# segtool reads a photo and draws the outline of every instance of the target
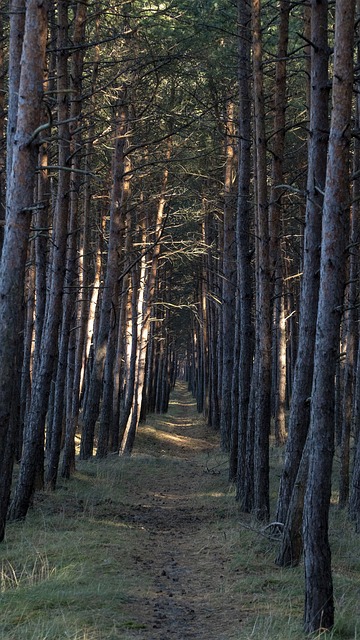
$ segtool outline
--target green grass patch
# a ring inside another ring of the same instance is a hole
[[[5,542],[0,549],[0,639],[9,640],[51,639],[94,640],[126,638],[127,629],[137,629],[138,620],[129,620],[126,605],[131,601],[141,582],[141,589],[146,588],[146,577],[133,571],[131,555],[141,541],[142,530],[130,522],[123,521],[125,488],[119,482],[124,472],[123,461],[117,460],[117,466],[111,459],[104,463],[91,462],[79,464],[79,469],[70,483],[61,483],[55,494],[39,494],[25,522],[8,524]]]

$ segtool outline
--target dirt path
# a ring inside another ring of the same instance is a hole
[[[218,438],[207,429],[198,415],[193,401],[183,385],[175,391],[168,415],[158,417],[151,427],[145,425],[140,432],[137,455],[158,457],[156,477],[149,483],[139,481],[132,489],[133,494],[125,517],[144,529],[141,543],[133,555],[133,571],[142,573],[148,585],[146,596],[142,592],[129,603],[129,612],[138,622],[138,630],[133,632],[133,637],[155,640],[187,639],[230,640],[240,637],[240,610],[239,595],[233,593],[231,582],[231,566],[225,549],[227,506],[234,501],[229,497],[225,466],[218,450]]]

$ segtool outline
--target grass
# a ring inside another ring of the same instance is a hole
[[[141,513],[137,515],[137,504],[144,506],[146,491],[166,485],[168,478],[187,473],[187,460],[190,455],[199,461],[204,471],[200,484],[189,485],[189,500],[200,515],[203,509],[212,516],[199,521],[199,527],[189,550],[194,567],[194,586],[204,591],[197,594],[215,612],[227,605],[234,619],[230,636],[216,634],[207,640],[297,640],[304,639],[302,628],[303,602],[303,568],[281,569],[274,564],[278,544],[261,535],[258,523],[238,513],[232,489],[228,487],[226,459],[215,447],[209,453],[202,449],[190,423],[188,439],[169,437],[172,420],[181,424],[181,412],[175,404],[172,416],[150,418],[140,431],[136,456],[128,460],[110,456],[106,461],[79,462],[76,474],[70,482],[60,482],[57,492],[51,494],[39,493],[25,523],[13,523],[8,526],[5,541],[0,549],[0,640],[126,640],[156,637],[143,614],[143,604],[152,597],[153,586],[152,559],[144,555],[144,542],[149,536]],[[331,530],[336,610],[336,624],[331,633],[317,635],[323,640],[360,640],[360,566],[359,539],[346,519],[346,514],[333,505],[331,509]],[[281,456],[275,448],[272,452],[273,499],[275,501]],[[217,584],[213,584],[214,564],[219,571]],[[175,494],[176,483],[171,496],[175,501],[185,499]],[[142,565],[137,564],[140,556],[145,558]]]
[[[40,494],[33,509],[24,524],[15,523],[8,526],[5,544],[1,547],[0,602],[0,638],[6,640],[50,639],[94,640],[126,638],[126,629],[137,622],[126,618],[123,605],[130,600],[139,578],[131,573],[129,557],[130,550],[136,543],[138,531],[125,523],[118,521],[116,513],[121,513],[121,487],[115,499],[113,489],[119,474],[114,471],[112,478],[113,482],[108,484],[110,472],[107,465],[88,464],[81,467],[70,484],[62,484],[57,492],[50,495]],[[102,467],[108,468],[105,475]]]

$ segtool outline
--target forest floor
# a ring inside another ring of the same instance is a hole
[[[183,386],[179,386],[171,403],[169,416],[158,417],[155,434],[150,427],[142,429],[140,448],[149,455],[156,456],[168,463],[160,466],[150,485],[135,487],[127,516],[143,528],[144,534],[134,557],[134,570],[146,575],[149,586],[145,595],[141,591],[131,604],[131,615],[144,625],[144,630],[135,636],[157,640],[215,639],[217,640],[239,638],[239,631],[246,608],[240,594],[235,594],[231,586],[231,560],[225,551],[226,528],[221,524],[227,516],[222,498],[229,492],[221,458],[216,459],[218,451],[218,435],[210,432],[196,413],[194,401]]]
[[[24,523],[11,523],[7,529],[5,544],[0,547],[0,640],[302,640],[303,569],[281,570],[274,563],[278,544],[266,538],[260,524],[239,512],[228,478],[227,458],[219,451],[218,434],[207,428],[184,384],[177,384],[167,414],[150,416],[139,429],[132,457],[109,456],[106,460],[77,461],[77,472],[70,482],[60,481],[56,492],[36,494],[35,504]],[[342,513],[334,507],[332,514],[332,536],[337,620],[334,632],[320,637],[355,639],[360,612],[360,559],[358,539]],[[276,498],[279,471],[283,452],[272,446],[272,500]]]

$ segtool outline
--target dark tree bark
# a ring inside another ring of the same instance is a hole
[[[284,444],[286,437],[285,407],[286,401],[286,347],[284,297],[282,244],[283,225],[282,214],[282,202],[283,192],[280,186],[284,183],[283,176],[286,125],[287,87],[287,64],[290,4],[289,0],[280,0],[280,17],[274,93],[274,132],[272,150],[271,190],[270,194],[269,211],[270,239],[270,262],[272,285],[273,313],[273,372],[275,440],[278,445]]]
[[[120,306],[118,302],[120,295],[122,280],[121,278],[115,283],[113,296],[116,306],[112,315],[111,324],[108,340],[104,370],[103,391],[98,439],[97,457],[102,458],[106,457],[108,452],[110,434],[119,430],[118,411],[113,411],[114,407],[113,403],[114,389],[117,383],[116,375],[114,369],[117,367],[115,362],[118,333],[122,328],[119,322]],[[125,158],[124,163],[124,173],[128,176],[124,178],[122,190],[122,207],[124,219],[126,215],[127,205],[130,195],[130,183],[131,169],[129,158]],[[130,234],[125,232],[126,237],[125,242],[125,256],[128,249],[129,252],[129,238]],[[119,359],[122,359],[122,354],[118,352]]]
[[[39,170],[37,187],[38,193],[39,208],[36,212],[35,224],[36,228],[35,243],[35,295],[36,299],[34,325],[35,325],[35,344],[33,357],[34,365],[36,368],[41,342],[41,338],[45,315],[47,291],[47,274],[48,264],[47,259],[49,246],[48,241],[50,224],[49,217],[50,188],[47,169],[45,168],[48,164],[48,156],[47,143],[40,145],[39,158],[39,165],[44,168]]]
[[[9,114],[12,123],[13,145],[12,155],[9,159],[6,222],[5,235],[0,270],[0,439],[1,480],[0,537],[4,536],[5,520],[8,501],[12,464],[12,448],[8,445],[12,440],[12,433],[7,439],[12,408],[14,373],[17,369],[16,359],[18,354],[19,336],[21,329],[14,320],[22,317],[21,311],[23,299],[24,276],[33,201],[37,155],[37,131],[40,124],[41,104],[43,93],[43,85],[47,28],[47,2],[39,3],[35,0],[29,0],[26,7],[24,35],[19,90],[20,99],[17,106],[15,98],[11,109],[15,110],[17,118],[12,110]]]
[[[6,98],[6,89],[7,63],[5,53],[6,49],[5,42],[5,34],[7,31],[7,22],[2,15],[0,18],[0,142],[0,227],[0,257],[1,257],[4,235],[4,231],[6,204],[5,200],[6,196],[6,140],[5,136],[6,126],[6,113],[7,109]],[[22,23],[25,14],[21,14]],[[18,67],[18,73],[20,73],[20,64]],[[19,48],[21,53],[21,46]]]
[[[162,179],[161,187],[155,219],[153,238],[154,247],[153,247],[146,285],[142,294],[142,278],[145,277],[145,271],[140,276],[139,294],[144,296],[142,301],[139,297],[137,316],[138,320],[137,329],[137,343],[135,385],[134,392],[130,414],[127,422],[121,445],[121,453],[129,456],[132,452],[137,429],[139,424],[145,384],[146,362],[146,356],[151,318],[151,311],[156,289],[156,283],[157,273],[161,249],[161,239],[166,221],[165,210],[167,199],[166,195],[169,172],[168,165],[166,163]],[[171,138],[168,138],[168,146],[165,157],[168,164],[171,157],[172,145]]]
[[[51,431],[51,443],[45,480],[48,487],[54,490],[56,486],[62,439],[64,414],[64,407],[69,406],[65,396],[66,384],[66,377],[71,374],[68,370],[68,360],[71,323],[75,321],[74,312],[76,305],[76,292],[75,285],[77,277],[77,259],[79,216],[79,201],[80,177],[78,171],[80,167],[80,157],[79,150],[81,146],[80,135],[75,126],[79,124],[81,111],[81,95],[83,51],[80,46],[84,39],[85,33],[86,5],[78,2],[75,17],[72,39],[74,47],[78,47],[72,57],[70,72],[70,87],[72,94],[70,109],[70,116],[73,134],[70,143],[70,151],[73,158],[70,177],[70,216],[64,287],[61,333],[59,343],[59,352],[57,368],[53,418],[52,423],[49,427]],[[67,421],[67,411],[64,417]]]
[[[351,227],[349,283],[345,304],[347,308],[344,322],[346,333],[346,350],[343,379],[343,393],[340,401],[341,413],[341,440],[339,494],[339,508],[345,508],[348,504],[350,485],[350,465],[351,431],[353,416],[354,392],[354,386],[356,366],[356,355],[358,348],[358,336],[357,325],[358,321],[357,304],[358,265],[359,261],[358,249],[360,237],[358,212],[355,204],[352,210]]]
[[[325,181],[327,145],[328,139],[328,62],[329,52],[327,38],[327,17],[328,7],[327,0],[317,1],[312,2],[311,24],[312,28],[311,39],[314,45],[311,49],[311,67],[310,134],[308,155],[307,201],[305,222],[304,239],[303,270],[300,307],[299,343],[293,385],[288,426],[288,437],[278,499],[276,520],[290,525],[291,521],[287,516],[293,488],[308,430],[311,388],[313,369],[313,359],[309,356],[314,350],[317,305],[318,301],[321,230],[321,211]],[[288,531],[284,537],[284,545],[291,536]],[[294,558],[293,551],[289,550],[290,556]]]
[[[237,489],[237,498],[243,511],[247,501],[245,497],[245,483],[247,472],[247,429],[254,339],[252,317],[253,289],[251,264],[252,256],[250,237],[251,214],[250,209],[251,126],[251,101],[250,86],[251,66],[250,62],[251,40],[251,9],[247,0],[239,0],[238,5],[239,35],[239,54],[238,67],[239,89],[239,156],[236,234],[239,300],[240,351],[239,356],[239,408],[238,412],[237,477],[236,481]]]
[[[7,193],[10,194],[11,182],[12,177],[11,173],[14,149],[14,140],[16,132],[18,112],[19,89],[21,69],[21,58],[23,46],[23,41],[25,25],[25,0],[11,0],[9,8],[10,16],[9,64],[8,68],[9,88],[7,123],[7,168]],[[41,73],[44,74],[44,68]],[[39,100],[39,108],[41,103]]]
[[[114,153],[113,158],[113,182],[111,202],[109,240],[106,275],[101,306],[100,321],[88,394],[84,413],[80,453],[80,459],[86,459],[92,456],[94,440],[95,426],[99,413],[99,408],[102,390],[103,377],[106,355],[106,349],[110,326],[111,311],[115,302],[113,298],[115,284],[119,276],[119,252],[121,251],[124,222],[123,208],[122,203],[123,193],[124,155],[126,143],[127,117],[126,106],[120,102]]]
[[[45,423],[51,382],[58,351],[57,346],[59,324],[61,319],[66,247],[69,194],[69,174],[67,170],[69,159],[68,94],[68,75],[67,71],[68,51],[68,0],[62,0],[58,6],[58,51],[57,76],[59,131],[59,165],[60,169],[54,218],[51,266],[51,281],[46,313],[41,339],[41,346],[34,376],[31,403],[24,433],[23,454],[16,489],[10,510],[10,519],[21,519],[25,517],[29,508],[34,490],[37,471],[43,472]],[[40,476],[40,484],[44,481]]]
[[[34,257],[34,246],[30,244],[29,259],[30,264],[27,270],[25,285],[24,326],[22,342],[18,347],[22,347],[22,364],[21,379],[20,400],[17,424],[17,437],[16,458],[20,461],[22,448],[22,434],[28,410],[30,405],[31,393],[32,346],[34,322],[35,300],[35,273],[33,261]]]
[[[340,405],[342,412],[340,480],[339,485],[339,507],[346,507],[349,497],[349,493],[357,490],[356,486],[358,482],[357,471],[357,448],[359,431],[358,426],[360,395],[360,381],[358,377],[360,373],[356,357],[360,358],[358,322],[359,321],[358,304],[359,266],[360,218],[360,182],[359,178],[360,158],[360,142],[357,135],[354,139],[353,162],[353,173],[355,177],[353,182],[351,219],[350,256],[349,273],[346,304],[346,311],[344,315],[346,331],[346,353],[344,369],[343,394],[343,399]],[[359,78],[354,78],[355,86],[355,116],[354,129],[359,131],[360,115]],[[353,476],[350,480],[350,465],[351,435],[352,429],[355,440],[355,449]],[[359,65],[360,59],[359,25],[357,25],[356,61]],[[349,507],[349,517],[354,518],[352,499],[350,496]],[[359,15],[360,2],[357,0],[356,15]]]
[[[256,150],[256,212],[258,243],[258,262],[256,274],[257,288],[256,311],[256,353],[257,365],[253,367],[257,377],[255,419],[255,447],[254,456],[256,463],[254,470],[254,512],[259,519],[266,520],[269,516],[270,509],[269,502],[269,441],[271,412],[270,408],[271,386],[271,317],[269,240],[266,145],[264,87],[263,69],[262,26],[261,21],[262,13],[260,0],[253,0],[253,53],[255,138]]]
[[[204,238],[206,249],[205,261],[206,269],[206,279],[207,295],[206,302],[207,306],[208,332],[208,408],[207,423],[214,429],[219,429],[220,425],[219,389],[218,370],[217,364],[218,342],[220,334],[218,330],[219,305],[216,301],[218,295],[217,288],[217,280],[215,252],[212,248],[216,246],[217,233],[216,235],[215,221],[211,212],[204,206]]]
[[[102,401],[100,415],[100,420],[96,456],[99,458],[106,458],[108,451],[109,439],[113,415],[113,405],[114,379],[113,373],[114,367],[114,363],[116,352],[116,342],[118,327],[118,310],[116,310],[116,315],[112,314],[110,331],[109,334],[104,368]],[[116,282],[114,290],[114,300],[117,300],[119,296],[120,282]]]
[[[359,345],[357,345],[357,351],[354,358],[354,369],[353,374],[354,396],[352,422],[352,426],[355,443],[353,467],[350,484],[349,513],[350,520],[355,521],[356,531],[360,532],[360,420],[360,352]],[[360,141],[356,136],[354,143],[353,167],[355,176],[353,186],[352,227],[353,240],[355,241],[360,231],[359,227],[360,197],[360,176],[359,172],[360,164]],[[358,269],[358,259],[359,247],[358,243],[350,248],[350,259],[353,264],[354,271]],[[355,104],[356,108],[355,119],[355,128],[359,130],[360,120],[360,94],[357,90]],[[358,40],[356,55],[357,62],[360,62],[360,45]],[[360,7],[360,1],[357,0],[357,14],[359,13]],[[354,284],[357,294],[358,274],[357,270],[357,280]],[[359,80],[357,80],[356,88],[359,89]],[[351,309],[348,313],[352,313]]]
[[[303,522],[304,500],[308,473],[309,459],[309,446],[305,443],[301,459],[294,484],[286,516],[280,548],[276,560],[276,564],[283,567],[294,567],[299,565],[302,556],[303,548],[303,543],[302,526]]]
[[[113,386],[112,409],[112,418],[109,439],[109,450],[112,452],[118,452],[119,448],[121,394],[123,390],[122,385],[122,378],[124,370],[124,348],[126,324],[126,311],[129,282],[129,274],[122,280],[122,289],[120,301],[119,320],[119,325],[117,339],[115,360],[113,372]]]
[[[334,72],[332,86],[332,110],[324,201],[321,257],[320,286],[314,360],[314,374],[311,398],[309,474],[304,506],[305,601],[304,630],[309,633],[331,628],[334,622],[334,606],[331,567],[331,554],[328,536],[328,520],[331,492],[331,478],[334,447],[334,382],[345,277],[346,251],[349,239],[349,153],[351,126],[355,0],[337,0],[335,17]]]
[[[222,360],[220,432],[222,449],[226,451],[230,450],[231,428],[232,421],[231,417],[232,401],[231,395],[234,360],[235,314],[236,272],[235,217],[236,209],[236,161],[234,137],[235,133],[235,115],[233,102],[229,101],[227,107],[225,164],[224,199],[222,267]]]

